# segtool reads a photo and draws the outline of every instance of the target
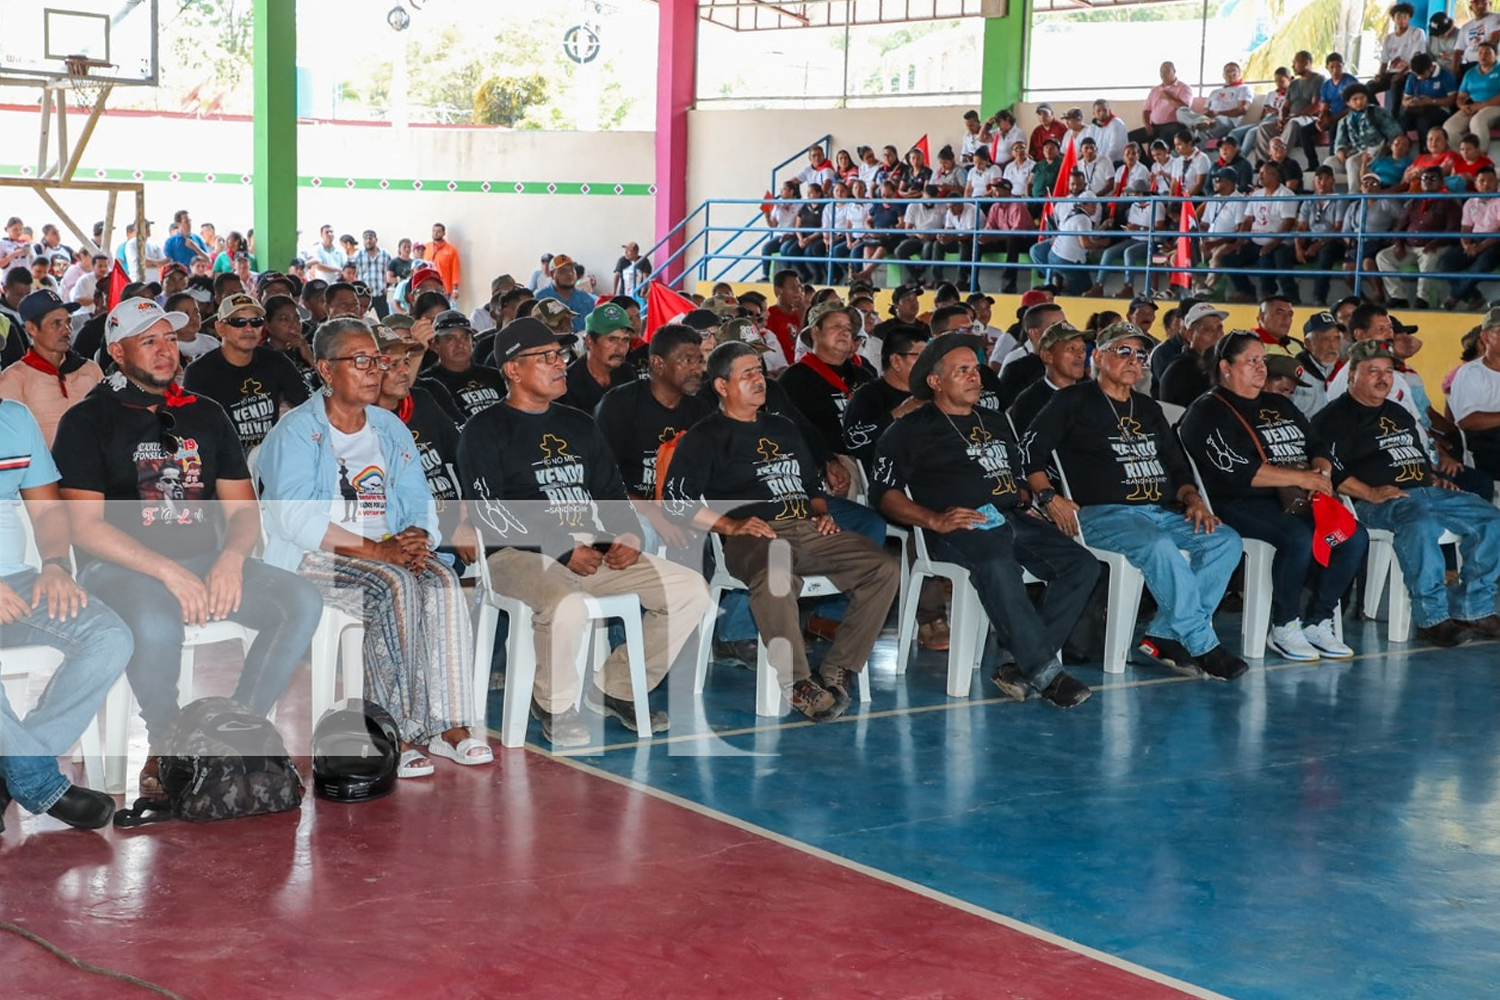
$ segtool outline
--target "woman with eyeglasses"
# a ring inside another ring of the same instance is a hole
[[[186,367],[182,382],[187,390],[213,399],[223,407],[235,427],[246,453],[260,444],[284,412],[308,400],[308,388],[291,362],[278,351],[261,345],[266,325],[266,311],[253,297],[241,293],[226,296],[220,304],[215,330],[221,345],[199,357]]]
[[[1348,659],[1354,652],[1339,639],[1334,623],[1339,601],[1362,566],[1369,539],[1363,527],[1332,549],[1326,567],[1313,560],[1314,517],[1310,500],[1289,508],[1286,488],[1333,498],[1330,451],[1300,410],[1288,398],[1264,391],[1267,378],[1266,347],[1253,331],[1235,330],[1221,338],[1212,355],[1213,388],[1187,409],[1178,431],[1219,517],[1243,536],[1274,545],[1272,609],[1267,647],[1288,660]]]
[[[478,720],[471,683],[473,654],[469,618],[457,574],[433,552],[441,541],[438,517],[418,447],[399,415],[379,407],[384,376],[393,366],[364,321],[344,317],[322,324],[312,344],[324,391],[287,415],[264,441],[258,463],[267,536],[266,560],[318,585],[327,602],[344,608],[365,622],[364,657],[365,697],[387,709],[398,723],[402,743],[398,777],[431,775],[435,755],[469,766],[491,762],[492,750],[469,730]],[[357,499],[348,511],[340,489],[341,464]]]

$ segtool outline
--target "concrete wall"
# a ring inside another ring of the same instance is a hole
[[[443,221],[464,257],[463,305],[470,308],[487,296],[490,278],[506,271],[526,281],[543,252],[567,252],[606,280],[624,241],[652,242],[653,134],[645,132],[570,133],[422,127],[399,130],[381,126],[303,122],[299,129],[299,174],[327,179],[321,187],[302,186],[299,193],[299,247],[311,244],[324,221],[341,233],[374,228],[391,253],[401,235],[427,241],[433,221]],[[100,170],[144,173],[148,216],[157,222],[153,237],[164,240],[174,210],[188,208],[197,222],[214,221],[220,233],[251,226],[252,191],[239,177],[251,169],[253,130],[249,119],[198,119],[121,113],[104,115],[84,157],[79,179],[90,179]],[[18,166],[34,165],[38,130],[36,110],[11,106],[0,108],[0,133],[10,138],[0,156],[0,175],[16,175]],[[18,215],[37,230],[55,215],[29,192],[0,190],[0,216]],[[68,193],[58,200],[86,228],[104,217],[104,195]],[[365,185],[349,189],[345,178],[424,181],[421,191]],[[494,193],[449,191],[447,182],[494,182]],[[590,184],[590,194],[547,194],[546,184]],[[171,181],[167,173],[215,173],[215,183]],[[123,201],[117,213],[118,241],[134,208]],[[537,193],[515,194],[513,184],[526,181]],[[262,266],[284,267],[286,261],[260,261]],[[83,119],[69,116],[75,136]],[[614,193],[615,184],[627,186],[625,194]]]

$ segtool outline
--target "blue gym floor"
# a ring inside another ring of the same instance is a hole
[[[612,720],[602,732],[606,747],[572,756],[575,765],[607,773],[1235,1000],[1373,1000],[1396,997],[1447,1000],[1493,996],[1500,977],[1500,804],[1497,800],[1496,643],[1446,650],[1385,643],[1382,624],[1349,622],[1346,638],[1359,654],[1354,661],[1295,666],[1272,659],[1233,684],[1185,679],[1142,667],[1106,678],[1097,667],[1073,671],[1097,689],[1092,701],[1068,713],[1041,702],[1000,702],[981,671],[968,701],[946,697],[944,654],[924,652],[904,678],[894,675],[892,639],[883,638],[873,665],[873,700],[832,725],[755,718],[750,671],[715,665],[701,706],[694,703],[687,671],[674,672],[660,701],[674,716],[671,734],[644,745]],[[1231,648],[1238,648],[1236,618],[1219,623]],[[856,911],[845,934],[860,934]]]

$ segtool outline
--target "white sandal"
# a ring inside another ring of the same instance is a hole
[[[415,748],[411,748],[401,752],[398,764],[397,778],[411,778],[431,775],[435,771],[435,767],[430,759],[421,751]]]
[[[485,742],[471,736],[460,741],[455,748],[440,736],[432,738],[428,745],[428,752],[434,755],[443,757],[459,764],[472,766],[490,763],[493,759],[493,749]]]

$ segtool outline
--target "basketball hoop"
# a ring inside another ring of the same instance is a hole
[[[75,96],[76,103],[85,111],[93,111],[98,104],[103,93],[109,85],[107,81],[97,80],[91,77],[92,69],[109,67],[110,63],[80,55],[73,55],[65,58],[70,89]]]

